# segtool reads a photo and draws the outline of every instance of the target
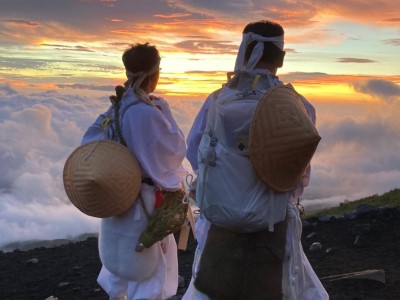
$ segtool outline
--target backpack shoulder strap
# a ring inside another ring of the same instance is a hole
[[[138,103],[137,101],[128,103],[128,105],[124,106],[122,110],[120,112],[120,101],[126,90],[125,87],[121,86],[117,86],[115,87],[116,95],[114,95],[110,96],[110,100],[114,109],[114,120],[116,132],[121,144],[125,146],[127,146],[126,142],[122,134],[121,125],[120,123],[126,111],[132,106]]]

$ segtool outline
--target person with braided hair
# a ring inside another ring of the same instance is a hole
[[[99,238],[99,254],[103,265],[97,280],[100,285],[113,300],[132,299],[166,299],[176,295],[178,280],[177,244],[172,233],[151,245],[137,249],[138,240],[148,224],[148,218],[160,204],[160,190],[171,192],[181,190],[183,180],[187,174],[186,170],[182,167],[182,162],[186,154],[186,143],[182,132],[174,119],[168,104],[164,99],[150,95],[156,88],[159,77],[160,56],[156,47],[146,43],[133,45],[123,53],[122,59],[126,70],[127,80],[124,87],[116,88],[117,96],[111,97],[112,105],[109,110],[117,110],[111,128],[115,140],[125,145],[136,157],[141,170],[142,180],[141,190],[139,196],[130,209],[120,215],[101,219]],[[90,130],[88,130],[83,141],[91,141]],[[114,112],[109,115],[114,117]]]

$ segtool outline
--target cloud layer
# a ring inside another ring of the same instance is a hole
[[[161,65],[162,69],[158,92],[169,99],[175,116],[186,134],[189,130],[192,122],[206,94],[219,87],[226,81],[226,72],[232,70],[243,27],[248,22],[266,18],[280,22],[285,28],[286,59],[281,80],[291,82],[313,102],[317,110],[318,128],[323,138],[313,160],[311,184],[304,194],[305,203],[332,205],[340,201],[387,191],[400,185],[399,140],[400,75],[397,68],[399,40],[398,35],[398,2],[389,0],[371,2],[352,0],[338,1],[244,0],[199,1],[191,0],[151,0],[147,1],[125,0],[13,0],[2,3],[0,14],[0,192],[0,245],[17,240],[41,238],[59,238],[97,230],[98,220],[84,216],[70,205],[62,186],[61,175],[64,162],[68,154],[79,144],[83,131],[108,105],[107,95],[112,92],[113,86],[124,81],[124,71],[120,55],[131,43],[146,42],[157,45],[162,57]]]
[[[0,245],[20,240],[62,238],[74,236],[84,233],[97,231],[98,220],[82,214],[69,203],[62,185],[62,169],[67,156],[80,142],[83,132],[96,116],[108,107],[108,98],[91,99],[74,95],[64,95],[51,91],[38,94],[22,95],[16,89],[4,84],[0,86],[0,163],[2,170],[0,177]],[[355,89],[379,98],[378,102],[353,104],[353,108],[342,102],[325,103],[315,102],[318,119],[318,128],[322,139],[312,163],[312,174],[311,185],[307,188],[303,197],[307,206],[313,203],[324,206],[333,206],[346,199],[352,200],[361,197],[384,192],[400,186],[400,121],[398,117],[400,110],[399,86],[389,81],[365,81],[355,85]],[[195,115],[203,103],[203,99],[193,99],[171,98],[170,102],[174,116],[187,135]],[[388,93],[392,97],[392,101],[383,101]],[[185,166],[190,169],[186,161]]]
[[[36,239],[48,239],[72,237],[84,233],[98,231],[98,220],[84,215],[71,205],[64,191],[62,180],[62,172],[65,161],[73,149],[79,145],[84,131],[94,121],[97,116],[108,108],[109,100],[105,97],[97,99],[86,98],[73,95],[62,95],[54,91],[50,91],[38,94],[23,95],[8,85],[1,84],[0,89],[0,165],[2,171],[0,175],[0,247],[5,244],[16,241]],[[195,113],[200,107],[201,101],[194,101],[172,100],[172,111],[183,129],[187,134]]]

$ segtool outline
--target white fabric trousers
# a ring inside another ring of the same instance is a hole
[[[153,276],[143,281],[133,281],[119,276],[110,272],[103,266],[97,280],[100,285],[110,297],[110,300],[158,300],[167,299],[175,295],[177,290],[178,271],[177,264],[177,254],[176,244],[173,235],[169,235],[163,242],[167,250],[158,266],[157,270]]]
[[[174,236],[172,234],[148,248],[146,248],[141,252],[136,252],[135,247],[141,233],[147,225],[147,218],[139,201],[137,201],[132,208],[122,215],[117,217],[102,219],[101,223],[99,239],[99,252],[103,265],[97,280],[100,285],[105,291],[109,295],[110,299],[145,300],[157,300],[168,299],[176,294],[178,283],[178,272],[177,247]],[[149,213],[153,212],[155,199],[154,188],[147,185],[143,184],[141,194]]]

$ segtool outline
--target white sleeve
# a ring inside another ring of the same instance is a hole
[[[173,126],[179,129],[177,124],[173,116],[168,103],[166,100],[160,97],[158,97],[153,100],[155,105],[156,105],[164,115],[170,123]]]
[[[170,113],[171,121],[157,108],[144,104],[138,104],[132,106],[126,111],[122,121],[122,132],[128,147],[136,156],[142,169],[143,176],[151,177],[157,185],[167,190],[176,190],[181,188],[181,183],[188,172],[183,168],[182,163],[186,153],[186,146],[183,134]]]

